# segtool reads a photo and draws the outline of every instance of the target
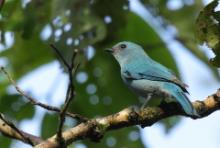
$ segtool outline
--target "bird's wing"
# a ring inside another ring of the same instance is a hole
[[[180,81],[176,76],[171,73],[169,69],[168,69],[162,65],[156,62],[151,60],[149,64],[149,61],[143,60],[140,62],[137,61],[138,63],[136,63],[131,66],[127,66],[123,69],[122,74],[126,79],[136,80],[145,79],[153,81],[161,81],[173,83],[179,86],[183,91],[188,93],[188,91],[186,89],[187,85]],[[141,64],[138,64],[139,62]]]

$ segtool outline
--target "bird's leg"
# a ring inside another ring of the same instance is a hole
[[[150,92],[147,96],[147,97],[144,101],[144,102],[141,107],[141,110],[144,109],[151,98],[153,94],[151,93]]]

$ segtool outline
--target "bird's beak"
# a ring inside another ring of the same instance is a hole
[[[113,49],[111,48],[106,48],[105,51],[111,53],[113,53]]]

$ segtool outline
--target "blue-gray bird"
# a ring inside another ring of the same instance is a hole
[[[112,53],[115,58],[118,62],[121,68],[121,76],[125,84],[132,90],[141,97],[146,98],[146,102],[150,99],[152,95],[160,96],[171,99],[178,102],[182,107],[185,112],[189,115],[195,116],[199,116],[198,114],[185,94],[188,93],[186,89],[186,85],[179,80],[171,71],[164,66],[160,64],[152,59],[147,55],[142,47],[134,43],[126,41],[118,43],[111,48],[105,50]]]

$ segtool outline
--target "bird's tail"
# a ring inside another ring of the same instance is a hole
[[[173,92],[173,96],[175,97],[176,101],[180,103],[184,111],[189,115],[195,116],[199,117],[200,116],[195,109],[192,104],[189,100],[187,96],[180,90],[176,90],[178,91]]]

